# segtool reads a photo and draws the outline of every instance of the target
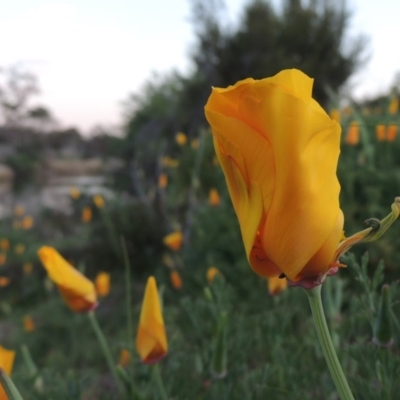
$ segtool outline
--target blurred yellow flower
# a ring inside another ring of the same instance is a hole
[[[136,341],[136,349],[143,363],[150,364],[156,363],[166,355],[168,350],[168,346],[164,323],[157,286],[155,278],[152,275],[147,282],[143,301],[141,311]]]
[[[292,69],[283,71],[272,77],[260,80],[248,78],[226,88],[213,88],[205,108],[206,117],[212,129],[215,150],[224,173],[232,202],[238,218],[248,260],[254,271],[265,278],[284,274],[291,280],[295,281],[322,276],[330,270],[335,252],[343,233],[343,215],[339,203],[340,187],[336,173],[340,147],[340,125],[331,119],[318,103],[312,97],[313,80],[299,70]]]
[[[220,203],[221,202],[219,194],[217,190],[218,189],[212,188],[209,192],[209,204],[214,207],[218,206]]]
[[[161,173],[158,180],[158,187],[161,189],[165,189],[167,187],[168,183],[168,175],[164,173]]]
[[[199,148],[200,143],[199,139],[192,139],[191,144],[192,149],[194,149],[194,150]]]
[[[14,249],[15,254],[21,255],[22,254],[25,252],[25,245],[23,244],[17,244]]]
[[[352,121],[349,126],[347,132],[346,136],[345,141],[348,145],[354,146],[358,144],[359,142],[360,130],[359,125],[357,121]]]
[[[4,276],[0,276],[0,287],[5,287],[9,285],[10,284],[10,280],[9,278]]]
[[[17,216],[21,216],[25,213],[25,209],[23,205],[17,205],[14,209],[14,214]]]
[[[101,272],[96,276],[95,281],[95,285],[98,296],[104,297],[108,295],[110,291],[110,274],[105,272]]]
[[[45,269],[47,270],[49,278],[56,284],[63,298],[72,311],[79,312],[85,312],[93,310],[97,305],[97,298],[94,284],[66,261],[54,248],[47,246],[43,246],[38,251],[38,255]]]
[[[99,195],[95,195],[94,197],[93,195],[93,201],[97,208],[103,208],[105,206],[105,202],[103,196]]]
[[[175,168],[179,166],[179,160],[174,159],[168,156],[166,156],[161,158],[161,162],[162,166],[166,167]]]
[[[34,221],[33,217],[31,216],[25,216],[22,221],[21,224],[22,229],[27,230],[31,229],[33,225]]]
[[[15,351],[11,350],[8,350],[1,346],[0,347],[0,368],[9,376],[11,375],[13,367],[15,356]],[[0,383],[0,400],[6,400],[9,398],[8,397],[2,385]]]
[[[32,332],[35,328],[35,326],[33,318],[29,315],[25,315],[23,318],[23,328],[25,332]]]
[[[118,365],[125,367],[129,365],[131,359],[131,355],[128,349],[122,348],[119,355]]]
[[[171,250],[178,251],[181,249],[183,242],[183,235],[181,231],[176,231],[174,232],[169,234],[164,237],[163,242],[166,246],[168,246]]]
[[[79,199],[79,198],[81,195],[81,193],[78,188],[74,187],[71,187],[70,190],[70,197],[75,200]]]
[[[390,142],[394,142],[396,138],[398,130],[398,126],[394,124],[390,124],[388,127],[387,132],[387,141]]]
[[[179,290],[182,288],[183,284],[180,274],[176,270],[172,270],[170,273],[170,277],[171,283],[174,289]]]
[[[6,263],[7,255],[4,253],[0,253],[0,266],[4,265]]]
[[[393,115],[398,113],[399,105],[399,100],[397,96],[391,99],[388,110],[389,114]]]
[[[87,206],[83,208],[81,218],[82,222],[87,223],[91,221],[92,219],[92,211],[90,207],[88,206]]]
[[[288,283],[286,278],[272,277],[268,279],[268,290],[270,295],[276,295],[283,291],[287,288],[288,284]]]
[[[187,135],[182,132],[178,132],[175,137],[177,143],[181,146],[185,145],[187,141]]]
[[[212,283],[217,275],[218,275],[222,276],[221,272],[215,267],[209,267],[206,274],[207,280],[210,283]]]
[[[29,262],[23,265],[23,271],[25,275],[28,275],[32,273],[33,269],[33,264]]]
[[[331,109],[330,114],[329,114],[331,119],[336,121],[336,122],[340,123],[341,119],[341,115],[340,110],[336,109]]]
[[[385,125],[381,124],[380,124],[376,126],[376,136],[378,141],[385,141],[386,137],[386,129]]]
[[[0,240],[0,247],[1,249],[6,251],[7,250],[10,248],[10,243],[8,239],[4,238]]]

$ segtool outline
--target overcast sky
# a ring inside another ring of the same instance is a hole
[[[189,19],[189,0],[14,0],[2,2],[0,6],[0,66],[8,66],[17,63],[22,63],[38,76],[41,93],[34,101],[49,107],[64,126],[76,126],[87,132],[96,124],[115,125],[121,123],[121,103],[133,92],[137,92],[153,71],[164,72],[175,68],[185,73],[189,67],[188,52],[194,40]],[[355,14],[352,20],[352,33],[363,33],[370,38],[370,61],[353,80],[353,93],[357,96],[380,94],[392,83],[395,72],[400,71],[400,55],[396,43],[400,35],[400,3],[393,0],[349,0],[348,4]],[[231,21],[236,21],[247,0],[225,0],[228,11],[226,18]]]

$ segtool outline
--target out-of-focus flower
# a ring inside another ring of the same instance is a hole
[[[98,194],[98,195],[93,196],[93,201],[97,208],[103,208],[105,206],[105,202],[103,196],[102,196]]]
[[[21,216],[25,213],[25,209],[23,205],[17,205],[14,209],[14,214],[17,216]]]
[[[79,199],[81,195],[81,193],[78,188],[74,187],[71,187],[70,190],[70,197],[75,200]]]
[[[6,253],[0,253],[0,266],[4,265],[6,262],[7,257]]]
[[[10,282],[10,278],[4,276],[0,276],[0,287],[5,287],[9,285],[11,281]]]
[[[142,361],[147,364],[152,364],[158,362],[167,354],[168,348],[167,340],[158,291],[155,278],[151,276],[148,280],[145,291],[144,298],[142,305],[136,342],[136,349]]]
[[[359,125],[357,121],[352,121],[349,126],[347,132],[346,136],[345,141],[348,145],[354,146],[358,144],[359,142],[360,130]]]
[[[164,173],[161,173],[158,180],[158,187],[161,189],[165,189],[167,187],[168,183],[168,175]]]
[[[14,249],[15,254],[16,254],[20,255],[24,253],[26,248],[24,244],[17,244]]]
[[[34,223],[34,220],[32,216],[25,216],[22,221],[21,224],[22,229],[27,230],[31,229]]]
[[[398,128],[398,126],[394,124],[390,124],[387,129],[387,141],[390,142],[394,142],[397,136]]]
[[[8,350],[1,346],[0,347],[0,368],[9,376],[11,375],[13,367],[15,356],[15,351],[11,350]],[[0,383],[0,400],[8,400],[8,397],[2,385]]]
[[[353,112],[352,108],[348,106],[349,107],[345,107],[343,110],[343,114],[348,117],[349,115],[350,117],[353,113]]]
[[[88,206],[87,206],[83,208],[81,218],[82,222],[87,223],[89,223],[92,219],[92,211],[90,207]]]
[[[397,96],[391,99],[388,110],[389,114],[393,115],[398,113],[399,104],[399,100]]]
[[[212,188],[209,192],[209,204],[214,207],[218,206],[220,203],[221,202],[219,194],[217,190],[218,189]]]
[[[23,271],[25,275],[28,275],[32,273],[33,269],[33,264],[29,262],[23,265]]]
[[[376,134],[377,140],[382,142],[383,141],[386,139],[386,129],[385,125],[381,124],[378,124],[376,127]]]
[[[340,110],[336,109],[331,109],[330,114],[329,114],[331,119],[336,121],[336,122],[340,123],[341,119],[341,115]]]
[[[212,283],[217,275],[218,275],[222,276],[221,272],[215,267],[209,267],[206,274],[207,280],[210,283]]]
[[[171,249],[171,250],[178,251],[181,249],[183,242],[183,235],[181,231],[176,231],[167,235],[163,238],[163,243]]]
[[[97,298],[94,284],[66,261],[54,248],[48,246],[44,246],[39,249],[38,254],[41,261],[48,273],[49,278],[56,284],[63,298],[72,311],[79,312],[85,312],[93,310],[97,305]]]
[[[340,149],[340,125],[331,119],[317,102],[311,97],[313,80],[299,70],[283,70],[273,77],[260,80],[246,79],[226,88],[213,88],[212,93],[205,107],[206,117],[212,128],[215,149],[226,179],[232,202],[238,218],[248,260],[254,271],[264,277],[280,276],[283,272],[292,282],[299,282],[306,278],[325,275],[330,270],[334,255],[343,233],[343,215],[339,203],[340,186],[336,175],[337,165]]]
[[[180,274],[176,270],[172,270],[170,273],[170,277],[171,283],[174,289],[179,290],[182,288],[183,284]]]
[[[268,291],[270,295],[276,295],[283,291],[287,288],[288,284],[288,283],[286,278],[272,277],[268,279]]]
[[[163,255],[162,260],[163,264],[172,269],[173,269],[175,265],[173,260],[170,255],[166,253],[166,254]]]
[[[23,328],[25,332],[32,332],[35,328],[35,324],[33,318],[29,315],[25,315],[23,318]]]
[[[182,132],[178,132],[175,137],[177,143],[181,146],[185,145],[187,142],[187,135]]]
[[[4,238],[0,240],[0,249],[3,250],[7,251],[10,247],[10,243],[8,239]]]
[[[174,159],[168,156],[166,156],[161,158],[161,162],[162,166],[171,168],[175,168],[179,166],[179,160]]]
[[[192,139],[191,144],[192,149],[194,149],[194,150],[199,148],[200,143],[199,139]]]
[[[129,365],[131,359],[131,355],[128,349],[122,348],[119,355],[118,365],[125,367]]]
[[[110,274],[105,272],[101,272],[96,276],[95,281],[95,285],[98,296],[104,297],[108,295],[110,291]]]

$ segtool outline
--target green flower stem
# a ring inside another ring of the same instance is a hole
[[[162,400],[168,400],[168,398],[165,389],[160,372],[158,363],[157,363],[153,365],[153,377],[155,384],[157,387],[157,389]]]
[[[18,390],[9,376],[5,373],[3,369],[0,368],[0,382],[5,391],[7,395],[9,400],[23,400],[23,399]]]
[[[103,333],[99,325],[96,317],[94,311],[87,312],[87,314],[102,349],[104,355],[107,361],[108,366],[116,384],[118,389],[121,394],[124,394],[125,390],[123,385],[118,374],[116,366],[112,357],[110,349]]]
[[[310,289],[306,290],[312,312],[314,323],[324,355],[341,400],[354,400],[353,396],[342,369],[335,350],[329,331],[324,313],[321,296],[321,284]]]

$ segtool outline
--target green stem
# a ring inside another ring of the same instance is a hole
[[[124,394],[124,388],[120,380],[117,370],[116,366],[112,357],[110,349],[103,333],[99,325],[95,315],[94,311],[87,312],[87,314],[102,349],[104,355],[107,361],[108,366],[116,384],[118,389],[121,394]]]
[[[0,368],[0,382],[9,399],[12,400],[23,400],[23,399],[18,390],[9,376],[5,373],[3,369]]]
[[[165,389],[160,372],[158,363],[157,363],[153,365],[153,378],[157,387],[159,394],[162,400],[168,400],[168,398]]]
[[[314,323],[324,355],[341,400],[354,400],[353,396],[342,369],[335,350],[329,331],[324,313],[321,297],[321,289],[322,285],[318,285],[311,289],[306,290],[312,312]]]

